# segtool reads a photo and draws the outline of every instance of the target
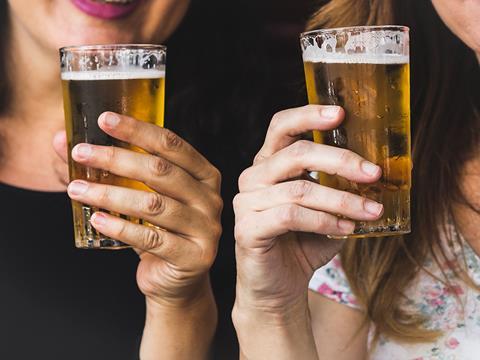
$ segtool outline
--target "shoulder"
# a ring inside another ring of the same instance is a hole
[[[316,270],[309,284],[309,289],[325,297],[338,303],[358,309],[360,309],[360,306],[356,298],[351,289],[350,285],[342,267],[339,254],[324,266]]]

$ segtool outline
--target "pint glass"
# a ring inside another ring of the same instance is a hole
[[[111,111],[133,117],[140,120],[163,126],[164,118],[165,67],[166,59],[166,48],[159,45],[96,45],[94,46],[68,47],[60,49],[61,63],[61,75],[63,90],[65,116],[68,146],[70,180],[81,179],[91,182],[121,186],[142,190],[151,191],[147,186],[139,182],[117,176],[105,171],[84,166],[73,161],[71,157],[71,149],[80,142],[106,146],[116,146],[138,151],[143,151],[111,137],[100,129],[97,122],[99,115],[106,111]],[[95,230],[90,223],[90,217],[96,211],[106,211],[72,200],[74,224],[75,243],[78,248],[95,248],[118,249],[128,247],[123,243],[105,236]],[[114,213],[115,215],[136,223],[143,223],[143,220]]]
[[[374,184],[361,184],[352,182],[338,176],[321,173],[314,174],[322,185],[349,192],[380,202],[384,205],[384,214],[378,221],[366,222],[357,222],[353,237],[368,237],[398,235],[410,232],[410,212],[411,162],[409,65],[409,31],[407,27],[391,26],[371,27],[367,26],[313,31],[301,34],[301,43],[309,104],[338,105],[344,108],[346,115],[345,119],[339,127],[331,131],[314,131],[313,136],[315,142],[348,149],[381,167],[383,172],[381,179]]]

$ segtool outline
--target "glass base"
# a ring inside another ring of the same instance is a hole
[[[367,228],[364,227],[355,229],[354,233],[350,235],[346,236],[339,236],[327,235],[328,238],[335,239],[350,239],[361,238],[380,237],[399,236],[407,234],[411,232],[410,226],[403,226],[394,225],[390,226],[379,226]]]
[[[74,220],[74,227],[75,247],[82,249],[99,249],[118,250],[132,247],[118,240],[112,239],[97,231],[90,222],[91,215],[96,211],[105,211],[105,210],[96,208],[73,201],[72,201]],[[110,212],[110,214],[126,218],[122,215],[116,214]]]
[[[117,250],[130,248],[132,247],[120,241],[108,238],[103,238],[101,239],[82,239],[75,242],[76,247],[82,249],[96,249]]]

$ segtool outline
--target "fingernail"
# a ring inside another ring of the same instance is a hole
[[[322,108],[321,113],[322,116],[327,118],[332,119],[337,117],[340,110],[341,109],[337,106],[329,106]]]
[[[105,215],[101,213],[95,213],[91,216],[90,221],[91,223],[100,227],[106,225],[107,221],[107,219]]]
[[[89,159],[92,153],[92,147],[88,144],[81,144],[74,147],[74,156],[81,159]]]
[[[78,181],[78,180],[70,183],[68,187],[68,191],[71,195],[78,196],[82,195],[83,194],[87,191],[88,187],[88,183],[83,181]]]
[[[364,204],[364,207],[365,211],[372,215],[376,216],[380,215],[383,209],[383,205],[374,201],[370,200],[367,199]]]
[[[367,161],[363,161],[361,164],[361,168],[364,173],[369,176],[373,176],[377,175],[380,169],[379,166]]]
[[[338,221],[338,227],[346,234],[351,234],[354,232],[355,226],[354,222],[348,220],[340,219]]]
[[[104,120],[105,125],[111,128],[113,128],[117,126],[120,121],[120,117],[114,113],[108,112],[103,114]]]

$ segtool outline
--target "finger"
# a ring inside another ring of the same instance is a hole
[[[206,185],[195,179],[183,169],[160,157],[111,146],[98,146],[87,144],[79,144],[72,149],[72,158],[83,165],[106,170],[116,175],[140,181],[156,191],[189,205],[197,205],[205,211],[217,213],[219,209],[214,199],[218,197],[215,192]]]
[[[161,258],[171,264],[184,268],[193,269],[201,255],[201,248],[194,242],[172,233],[164,230],[157,229],[153,227],[136,224],[115,216],[100,212],[96,212],[91,217],[90,221],[96,230],[109,237],[123,242],[137,249],[148,252]]]
[[[336,128],[340,124],[344,117],[344,112],[342,108],[338,106],[309,105],[301,107],[282,111],[275,114],[272,119],[268,129],[265,141],[261,149],[255,158],[257,162],[265,158],[269,157],[273,154],[298,140],[300,135],[312,130],[328,130]]]
[[[197,151],[189,144],[171,131],[153,124],[137,120],[127,116],[121,115],[111,112],[106,112],[100,115],[98,122],[101,129],[110,135],[118,139],[139,147],[152,154],[160,156],[182,168],[189,173],[195,178],[210,185],[213,189],[218,190],[220,186],[220,175],[217,169],[212,165]]]
[[[195,238],[200,238],[204,235],[209,236],[213,229],[206,216],[196,209],[185,205],[173,199],[154,192],[149,192],[130,189],[109,185],[90,183],[81,180],[77,180],[70,183],[68,187],[68,193],[71,198],[77,201],[114,212],[142,219],[167,230]]]
[[[329,235],[344,236],[352,234],[355,226],[354,222],[347,220],[322,212],[309,209],[296,205],[291,204],[289,205],[283,205],[260,212],[254,212],[240,220],[235,227],[235,236],[240,245],[248,247],[262,246],[256,241],[268,240],[292,231]]]
[[[310,141],[300,140],[276,153],[263,161],[249,168],[242,173],[239,179],[239,187],[241,192],[246,191],[251,191],[272,185],[276,183],[298,177],[310,171],[320,171],[332,175],[338,175],[351,181],[358,183],[371,183],[377,181],[381,175],[381,168],[349,150],[321,144],[317,144]]]
[[[304,180],[298,180],[277,184],[270,187],[250,192],[239,193],[234,199],[235,215],[240,217],[247,212],[256,211],[262,211],[278,206],[290,204],[294,204],[314,210],[318,210],[337,215],[342,215],[351,219],[357,220],[368,221],[377,220],[383,213],[383,205],[368,199],[345,191],[341,191],[317,184],[313,182]]]
[[[59,131],[54,135],[53,142],[53,147],[58,156],[66,163],[68,161],[67,144],[66,132],[64,131]]]

